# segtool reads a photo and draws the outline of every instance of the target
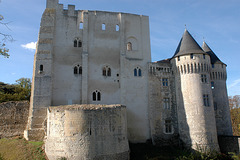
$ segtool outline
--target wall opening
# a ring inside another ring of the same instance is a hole
[[[79,27],[79,29],[83,29],[83,22],[80,22]]]
[[[103,22],[102,26],[102,30],[106,30],[106,26]]]

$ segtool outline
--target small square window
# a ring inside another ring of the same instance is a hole
[[[194,55],[192,54],[190,54],[190,58],[193,59],[194,57]]]

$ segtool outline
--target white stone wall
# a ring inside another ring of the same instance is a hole
[[[179,142],[178,137],[178,133],[177,112],[176,108],[175,87],[175,83],[171,65],[170,62],[166,63],[162,62],[154,62],[149,64],[149,118],[151,131],[151,135],[153,143],[159,146],[170,145],[178,145]],[[170,125],[170,130],[166,132],[166,126],[165,122],[170,120],[171,124],[166,125]],[[163,80],[167,79],[167,86],[163,86]],[[168,99],[168,106],[165,105],[164,99]]]
[[[71,104],[122,104],[127,106],[128,124],[129,131],[128,135],[131,142],[144,142],[150,138],[149,130],[148,111],[148,84],[147,63],[151,61],[149,25],[149,20],[147,16],[110,12],[75,10],[75,6],[69,5],[67,10],[64,10],[62,4],[58,4],[58,0],[47,0],[47,8],[45,12],[50,11],[51,14],[43,14],[39,37],[39,44],[36,53],[36,57],[42,56],[44,60],[36,58],[34,64],[34,73],[38,72],[40,63],[44,66],[44,71],[41,75],[44,79],[37,80],[38,74],[33,74],[33,81],[32,114],[29,119],[31,124],[36,118],[35,113],[41,108],[44,113],[39,123],[39,128],[43,129],[44,118],[46,118],[46,107]],[[101,92],[101,101],[93,101],[93,91]],[[111,70],[111,76],[103,76],[103,69],[107,65]],[[134,70],[136,67],[140,68],[143,74],[139,77],[134,77]],[[82,67],[82,73],[76,75],[74,72],[74,66]],[[81,47],[74,47],[74,39],[82,42]],[[128,52],[127,47],[128,42],[132,42],[132,50]],[[30,131],[35,127],[29,127]],[[101,29],[104,23],[105,28]],[[44,37],[43,42],[41,37]]]
[[[232,136],[232,127],[230,115],[230,111],[228,99],[226,83],[227,75],[226,69],[226,65],[222,63],[215,63],[211,70],[210,74],[211,80],[214,84],[213,88],[212,86],[213,99],[215,114],[217,127],[217,131],[218,135]]]
[[[126,107],[119,105],[70,105],[66,106],[50,107],[48,111],[47,133],[47,137],[45,145],[45,150],[49,160],[54,160],[65,157],[65,158],[73,160],[84,159],[108,159],[125,160],[129,159],[129,149],[127,135],[127,126]]]
[[[194,54],[193,59],[190,58],[190,55],[180,56],[180,60],[178,60],[178,57],[172,59],[172,63],[175,67],[174,66],[175,71],[178,75],[176,78],[176,94],[178,110],[178,118],[179,132],[181,140],[188,146],[198,150],[204,149],[211,150],[219,150],[217,139],[216,124],[214,116],[213,98],[211,89],[210,84],[210,58],[207,54],[205,60],[202,54]],[[208,95],[209,106],[205,106],[204,103],[203,96],[204,94]],[[201,77],[202,74],[206,75],[206,82],[202,82]]]

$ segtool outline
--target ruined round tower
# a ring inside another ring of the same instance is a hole
[[[205,52],[209,54],[211,58],[210,76],[212,93],[213,95],[213,101],[215,113],[216,120],[217,130],[218,135],[232,136],[232,128],[230,114],[227,91],[226,82],[227,76],[226,67],[227,65],[222,62],[210,48],[204,41],[202,47],[202,48]]]
[[[185,146],[190,147],[196,150],[214,150],[218,151],[219,149],[217,138],[216,124],[215,119],[213,103],[213,98],[211,89],[210,76],[210,67],[211,63],[210,56],[205,52],[202,49],[186,29],[175,53],[171,61],[173,69],[176,74],[175,80],[176,86],[176,97],[178,113],[178,121],[180,138]]]

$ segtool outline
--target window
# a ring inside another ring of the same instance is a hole
[[[74,40],[74,47],[77,47],[78,41],[76,40]]]
[[[209,101],[209,95],[207,94],[203,94],[203,98],[204,106],[210,106]]]
[[[79,39],[78,43],[78,47],[82,47],[82,43]]]
[[[178,56],[178,61],[180,61],[180,56]]]
[[[205,54],[203,54],[203,59],[205,59]]]
[[[97,90],[93,92],[92,95],[93,101],[101,101],[101,93]]]
[[[142,76],[142,72],[140,68],[138,67],[134,69],[134,76],[137,77],[141,77]]]
[[[201,79],[202,83],[207,83],[207,78],[206,74],[201,74]]]
[[[119,25],[116,25],[116,31],[119,31]]]
[[[214,83],[212,80],[211,84],[211,88],[214,89],[215,88]]]
[[[190,54],[190,58],[193,59],[194,57],[194,55],[192,54]]]
[[[127,51],[132,51],[132,44],[133,43],[129,42],[127,44]]]
[[[40,73],[44,72],[43,71],[43,65],[40,65],[39,72]]]
[[[106,26],[103,22],[102,26],[102,30],[106,30]]]
[[[109,66],[105,66],[104,68],[103,66],[102,75],[105,76],[111,76],[111,68]]]
[[[77,39],[74,40],[74,47],[82,47],[82,41],[77,38]]]
[[[167,78],[163,78],[162,81],[162,85],[164,86],[168,86],[168,79]]]
[[[164,109],[170,109],[170,105],[169,98],[165,98],[163,99],[164,103]]]
[[[212,68],[214,68],[214,64],[212,64]]]
[[[79,27],[79,29],[83,29],[83,22],[80,22]]]
[[[171,120],[165,120],[165,130],[164,130],[166,134],[170,134],[173,133],[172,122]]]
[[[74,68],[74,72],[73,70],[74,74],[75,75],[82,74],[82,67],[80,65],[76,65]]]

